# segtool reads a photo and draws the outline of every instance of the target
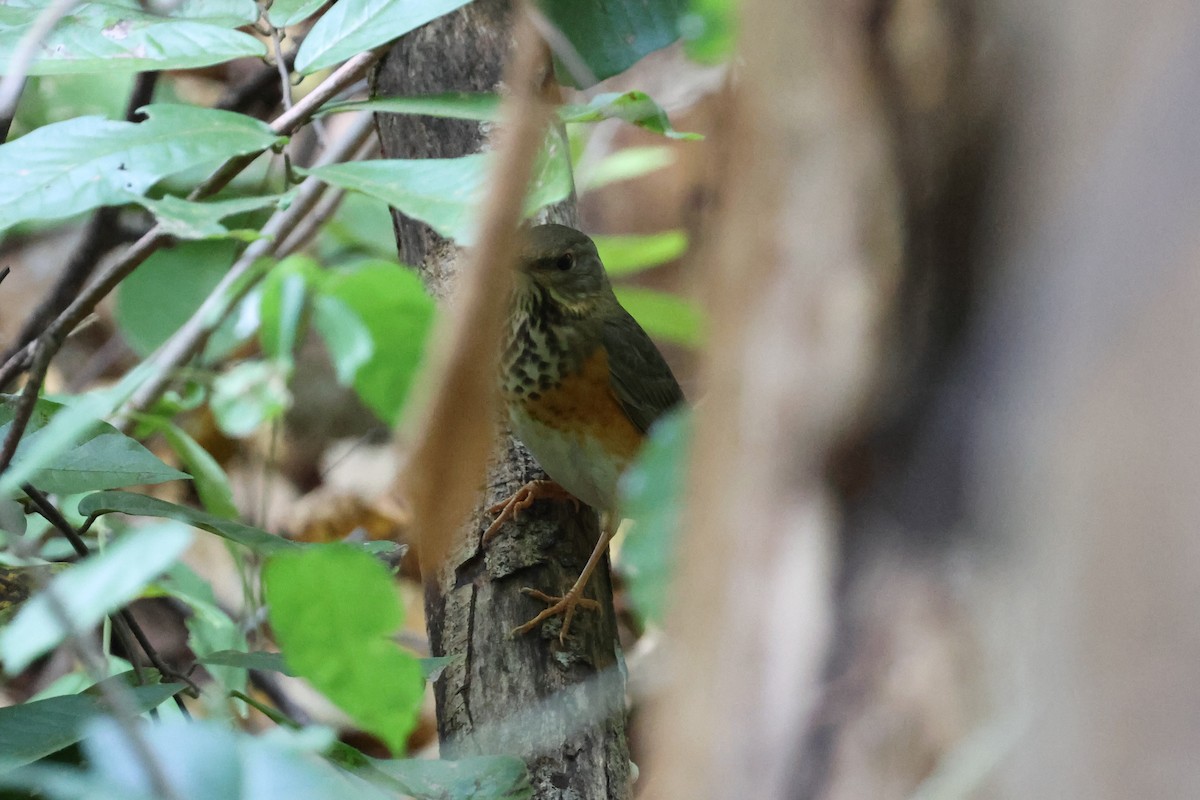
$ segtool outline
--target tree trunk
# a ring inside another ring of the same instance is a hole
[[[519,755],[527,762],[536,798],[578,798],[582,800],[621,800],[630,796],[630,764],[625,729],[624,684],[608,568],[598,570],[587,592],[601,602],[601,613],[579,612],[566,645],[559,645],[556,623],[515,639],[509,632],[545,607],[519,591],[526,586],[557,594],[566,590],[581,571],[598,536],[597,514],[586,508],[576,513],[566,504],[539,503],[508,525],[485,550],[479,543],[490,518],[479,511],[457,534],[449,554],[435,574],[425,574],[426,610],[432,653],[459,656],[434,684],[442,753],[446,758],[502,753]],[[509,3],[481,0],[402,37],[383,60],[372,84],[377,96],[408,96],[457,91],[496,91],[512,44]],[[480,151],[488,140],[483,126],[473,122],[381,113],[378,121],[385,158],[455,158]],[[425,225],[394,212],[393,216],[401,258],[420,269],[431,291],[442,298],[452,294],[460,251]],[[507,435],[489,475],[485,507],[504,499],[528,480],[545,477],[525,449]],[[549,213],[556,222],[574,223],[572,202]]]

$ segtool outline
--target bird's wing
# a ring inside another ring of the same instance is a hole
[[[606,320],[602,330],[603,342],[608,358],[611,386],[624,411],[639,430],[644,433],[663,414],[684,401],[682,392],[671,370],[650,338],[637,322],[622,308],[618,313]]]

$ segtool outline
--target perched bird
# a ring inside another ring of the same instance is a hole
[[[507,342],[502,355],[502,395],[514,433],[525,444],[552,480],[531,482],[491,510],[499,515],[483,536],[485,545],[497,534],[503,524],[539,498],[557,498],[586,503],[609,518],[581,575],[563,597],[529,589],[523,591],[550,604],[547,609],[513,632],[526,633],[557,613],[565,615],[559,640],[565,640],[577,605],[598,609],[596,601],[583,598],[584,589],[605,552],[616,526],[617,480],[636,455],[654,421],[685,399],[674,376],[650,337],[616,299],[593,240],[566,225],[546,224],[526,230],[513,299]]]

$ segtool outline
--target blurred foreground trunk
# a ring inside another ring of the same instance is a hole
[[[522,756],[529,768],[536,798],[577,798],[581,800],[622,800],[629,797],[630,764],[625,731],[624,680],[620,670],[609,570],[599,569],[588,591],[602,603],[602,613],[581,612],[564,647],[550,628],[514,638],[509,631],[545,608],[519,591],[525,585],[553,592],[564,591],[581,571],[599,534],[596,515],[587,508],[573,513],[569,505],[542,502],[508,525],[484,551],[480,536],[492,519],[480,512],[454,535],[447,558],[424,575],[428,626],[433,654],[460,656],[446,668],[434,686],[442,754],[449,758],[501,753]],[[513,44],[510,3],[481,0],[408,34],[389,51],[375,77],[373,93],[380,97],[497,90]],[[451,158],[479,152],[487,141],[479,123],[425,117],[380,114],[379,125],[384,155],[389,158]],[[422,222],[394,215],[401,258],[421,269],[432,292],[452,302],[461,253]],[[485,507],[508,497],[528,480],[544,477],[527,451],[508,436],[488,477]],[[554,221],[574,223],[574,204],[566,204],[550,212]]]
[[[1200,790],[1199,729],[1200,597],[1200,261],[1195,240],[1200,199],[1200,7],[1180,2],[1145,8],[1112,3],[929,3],[916,0],[845,5],[746,0],[744,66],[729,115],[725,181],[703,236],[713,318],[706,376],[709,399],[698,415],[691,507],[672,617],[672,689],[656,709],[649,798],[784,798],[1195,797]]]

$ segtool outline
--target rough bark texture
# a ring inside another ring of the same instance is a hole
[[[587,593],[601,602],[602,613],[579,612],[566,645],[559,644],[557,620],[528,635],[513,639],[509,631],[545,607],[519,592],[525,585],[554,594],[565,591],[582,569],[598,535],[597,516],[587,508],[575,513],[568,505],[540,503],[505,528],[485,551],[479,542],[489,520],[479,513],[460,533],[438,574],[425,576],[427,614],[431,648],[438,655],[462,655],[435,683],[440,738],[444,757],[508,752],[523,757],[529,766],[535,797],[606,800],[630,797],[630,765],[625,730],[624,683],[608,569],[598,570]],[[508,3],[483,0],[438,20],[399,40],[381,63],[372,88],[378,96],[497,90],[511,43]],[[487,131],[475,122],[380,114],[379,125],[384,155],[390,158],[456,157],[480,151],[487,143]],[[420,222],[393,214],[402,259],[420,268],[433,293],[449,296],[458,260],[456,248]],[[489,476],[485,507],[506,497],[530,479],[545,477],[529,454],[509,436]],[[552,211],[554,220],[573,223],[573,205]]]

